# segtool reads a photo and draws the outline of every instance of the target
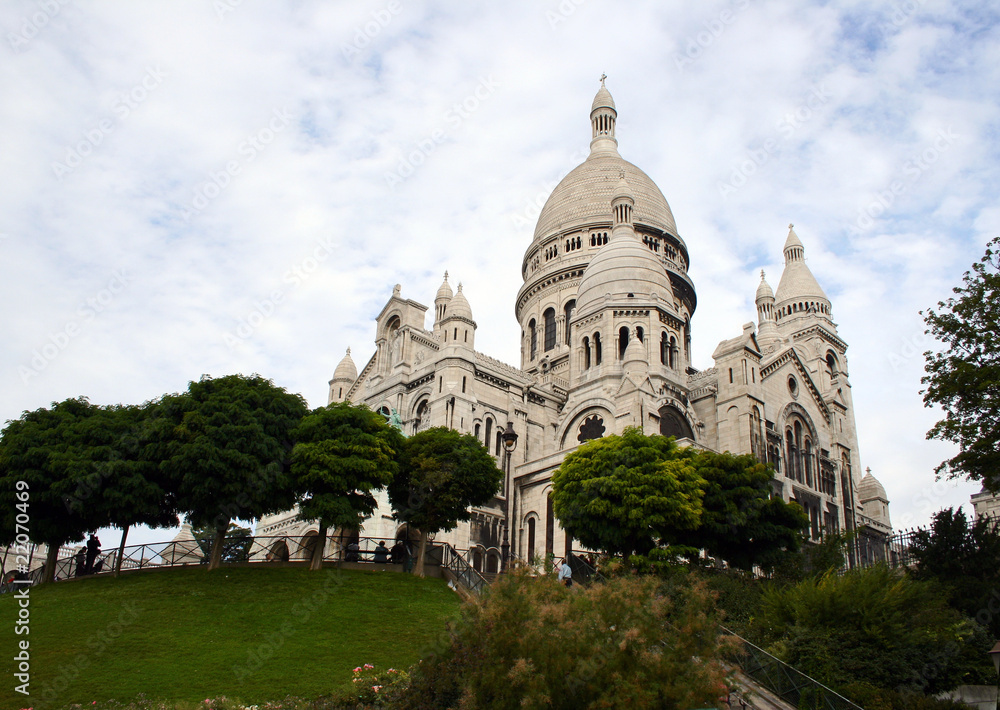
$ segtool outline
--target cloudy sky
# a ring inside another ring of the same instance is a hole
[[[477,349],[512,364],[519,362],[519,330],[513,311],[522,260],[545,196],[585,156],[590,139],[589,108],[603,72],[617,105],[620,153],[650,174],[667,197],[689,250],[700,305],[693,321],[695,366],[710,367],[713,348],[755,317],[753,298],[762,268],[776,287],[788,223],[794,223],[847,343],[862,461],[887,487],[895,527],[924,524],[939,507],[965,504],[978,485],[934,481],[933,466],[951,454],[950,446],[923,438],[939,413],[924,409],[919,395],[926,338],[919,311],[943,299],[1000,228],[998,139],[1000,52],[997,8],[990,3],[935,0],[792,2],[611,2],[603,0],[438,2],[412,0],[91,2],[9,0],[0,5],[0,287],[6,309],[0,351],[0,422],[74,395],[96,403],[141,402],[184,387],[202,374],[261,373],[318,406],[326,403],[327,381],[349,345],[360,368],[374,351],[374,318],[399,282],[403,296],[431,305],[445,268],[464,287],[479,325]]]

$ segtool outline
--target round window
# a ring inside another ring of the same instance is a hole
[[[788,381],[788,387],[790,394],[794,397],[796,397],[798,393],[798,385],[796,380],[794,376],[789,376]]]

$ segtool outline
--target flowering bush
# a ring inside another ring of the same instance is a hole
[[[379,673],[371,663],[353,669],[354,696],[361,707],[369,708],[391,707],[391,703],[398,695],[402,691],[409,687],[410,677],[406,671],[389,668]]]

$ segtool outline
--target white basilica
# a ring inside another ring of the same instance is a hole
[[[473,520],[437,537],[464,552],[478,569],[497,570],[504,522],[509,516],[511,552],[523,560],[552,553],[559,558],[574,545],[552,515],[551,476],[568,452],[590,439],[640,426],[646,433],[676,436],[680,444],[755,456],[776,468],[775,494],[798,502],[808,513],[814,540],[826,531],[854,530],[877,537],[891,532],[885,489],[869,474],[862,478],[845,343],[838,335],[831,303],[806,264],[804,245],[791,227],[784,245],[785,266],[775,292],[762,277],[756,292],[757,320],[715,348],[713,366],[699,370],[691,360],[692,319],[697,305],[696,289],[688,274],[689,254],[664,195],[646,173],[619,155],[614,102],[603,81],[590,110],[592,134],[590,156],[559,183],[543,207],[522,264],[523,281],[514,306],[522,331],[520,368],[507,365],[474,349],[477,325],[461,284],[454,293],[446,275],[435,297],[431,328],[426,327],[428,306],[402,297],[399,285],[376,319],[375,353],[359,372],[348,350],[330,382],[329,402],[364,403],[388,416],[398,414],[405,435],[433,426],[445,426],[476,435],[504,465],[503,431],[510,423],[518,437],[507,485],[489,506],[473,510]],[[317,529],[291,512],[261,520],[257,534],[308,536]],[[383,493],[377,513],[365,523],[361,536],[394,538],[401,533]]]

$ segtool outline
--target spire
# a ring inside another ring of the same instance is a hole
[[[831,320],[831,303],[806,263],[804,256],[804,246],[795,231],[793,225],[789,225],[789,231],[784,248],[785,265],[775,295],[775,309],[776,319],[779,324],[784,323],[789,319],[811,314],[817,314],[826,320]]]
[[[601,75],[601,86],[594,99],[590,115],[592,128],[591,154],[609,152],[617,154],[617,140],[615,136],[615,128],[617,113],[613,99],[605,84],[606,75]]]
[[[764,270],[761,269],[761,281],[756,291],[755,300],[758,316],[758,341],[761,346],[765,346],[771,342],[778,339],[776,321],[774,293],[767,282]]]
[[[802,261],[804,258],[804,248],[801,241],[795,232],[793,224],[789,224],[789,231],[784,248],[784,253],[786,264],[793,261]]]

